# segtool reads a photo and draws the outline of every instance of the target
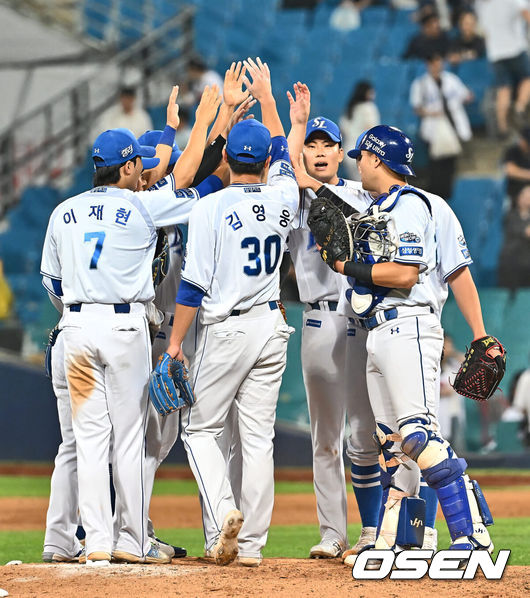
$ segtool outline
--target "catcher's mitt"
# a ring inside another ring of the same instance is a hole
[[[452,385],[458,394],[480,401],[487,400],[493,395],[504,375],[506,366],[506,352],[499,340],[492,336],[486,336],[473,341],[466,353],[465,359],[460,368]]]
[[[318,197],[312,201],[309,213],[308,224],[317,244],[321,247],[320,252],[323,260],[333,269],[336,260],[342,261],[346,261],[350,260],[353,253],[353,242],[350,227],[342,211],[329,200],[325,198]]]
[[[189,373],[184,363],[178,360],[171,358],[169,354],[165,353],[160,356],[157,364],[150,376],[149,385],[149,393],[150,399],[157,411],[164,416],[180,409],[185,406],[191,407],[196,401],[194,393],[189,381]]]

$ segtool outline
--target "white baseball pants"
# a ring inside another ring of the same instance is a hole
[[[72,408],[72,423],[77,446],[80,513],[86,533],[86,554],[96,551],[112,552],[115,548],[142,557],[150,548],[147,533],[147,503],[144,491],[144,441],[147,404],[147,389],[151,358],[151,349],[144,304],[131,304],[129,313],[115,313],[114,305],[82,304],[80,312],[73,312],[66,308],[60,325],[63,329],[65,354],[65,367]],[[113,467],[113,479],[116,492],[116,519],[120,523],[117,537],[113,538],[113,520],[111,510],[108,472],[109,454]],[[110,454],[111,436],[114,448]]]
[[[197,399],[196,406],[182,413],[182,436],[191,468],[198,483],[204,505],[219,534],[227,512],[237,507],[227,471],[227,459],[218,443],[222,435],[225,421],[234,403],[237,409],[237,423],[241,440],[242,474],[240,508],[245,520],[239,536],[239,552],[240,556],[259,557],[267,539],[274,499],[273,454],[274,423],[279,390],[286,361],[286,350],[290,332],[279,309],[271,310],[268,303],[254,307],[238,316],[230,316],[221,322],[200,327],[195,351],[190,361],[192,379]]]

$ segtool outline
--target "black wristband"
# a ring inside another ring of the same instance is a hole
[[[369,264],[347,261],[344,265],[344,275],[354,278],[359,281],[368,283],[373,284],[372,276],[372,272],[373,264]]]

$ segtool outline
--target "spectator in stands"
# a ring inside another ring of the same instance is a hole
[[[506,176],[507,186],[507,192],[511,200],[511,208],[516,208],[517,198],[520,192],[526,185],[530,184],[530,126],[523,129],[520,133],[518,141],[507,149],[504,156],[504,171]]]
[[[505,218],[504,227],[504,241],[499,260],[498,278],[500,286],[511,288],[530,287],[530,183],[520,191],[517,200],[517,208],[508,212]]]
[[[464,104],[472,100],[472,93],[455,74],[444,70],[443,57],[438,53],[434,53],[427,61],[428,72],[413,81],[410,93],[410,102],[415,111],[421,117],[420,135],[429,146],[429,181],[428,190],[446,199],[451,197],[454,179],[457,168],[457,159],[462,150],[462,142],[470,141],[472,134]]]
[[[188,78],[182,87],[179,97],[179,104],[188,107],[198,104],[205,87],[217,85],[222,95],[224,79],[213,69],[209,69],[206,63],[201,56],[196,55],[188,62],[187,73]]]
[[[153,129],[153,125],[149,114],[143,109],[137,105],[136,90],[132,87],[123,87],[120,91],[119,100],[118,104],[106,111],[102,116],[98,124],[98,133],[115,128],[126,128],[132,131],[134,136],[138,137],[148,130]]]
[[[514,106],[514,118],[516,126],[521,126],[524,121],[524,114],[530,100],[530,61],[528,53],[528,43],[525,20],[530,24],[530,12],[528,0],[476,0],[475,6],[480,24],[485,34],[487,55],[493,68],[497,90],[496,97],[496,111],[498,132],[501,138],[505,138],[509,135],[508,120],[512,96],[512,90],[516,89],[516,94]]]
[[[411,39],[405,52],[403,58],[408,59],[421,59],[425,60],[434,54],[438,54],[445,58],[449,49],[450,40],[447,34],[441,29],[439,16],[434,12],[428,12],[421,17],[421,32]]]
[[[449,53],[449,61],[454,64],[469,60],[474,60],[484,57],[486,51],[484,38],[476,32],[477,20],[475,14],[471,11],[465,11],[460,14],[458,22],[458,34],[451,42]]]
[[[353,148],[359,135],[363,132],[381,123],[379,111],[375,103],[375,91],[372,84],[369,81],[363,80],[358,82],[354,89],[350,98],[345,112],[341,118],[339,124],[343,138],[343,144],[344,148],[349,149]],[[360,180],[357,164],[356,160],[347,160],[344,166],[348,174],[348,178],[355,180]]]
[[[444,338],[443,357],[441,364],[440,383],[440,397],[438,418],[440,425],[443,438],[447,439],[456,450],[465,450],[464,440],[466,415],[465,410],[464,398],[454,391],[451,382],[459,368],[464,356],[456,350],[452,338],[446,334]]]
[[[13,294],[8,282],[4,275],[3,267],[3,263],[0,258],[0,320],[7,319],[11,316],[11,310],[13,302]]]
[[[365,0],[341,0],[339,5],[331,12],[329,24],[332,29],[342,32],[346,32],[354,30],[360,27],[361,23],[360,11],[370,2]]]

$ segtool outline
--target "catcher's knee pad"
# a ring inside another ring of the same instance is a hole
[[[399,427],[402,439],[401,448],[405,454],[418,463],[421,470],[425,469],[435,465],[453,456],[453,452],[448,443],[435,432],[435,427],[428,417],[416,417],[403,421]]]

